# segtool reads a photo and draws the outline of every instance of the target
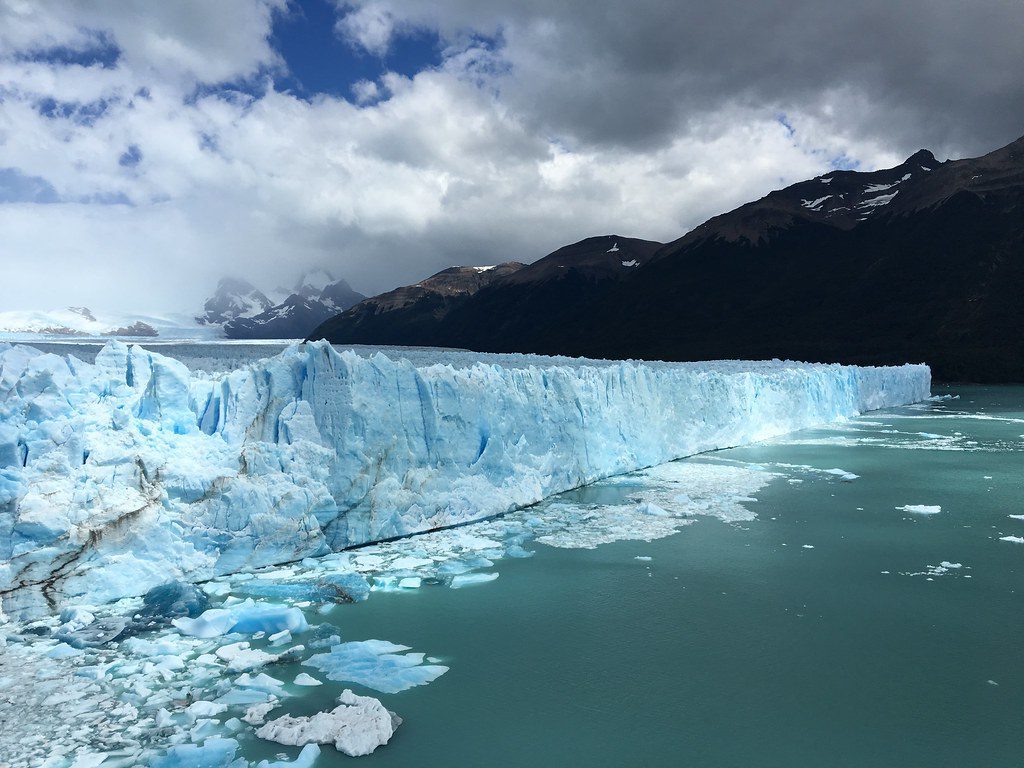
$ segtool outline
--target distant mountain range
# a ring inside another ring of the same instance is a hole
[[[304,273],[292,289],[278,289],[268,294],[243,279],[229,277],[220,280],[214,293],[204,304],[200,314],[166,313],[160,314],[95,312],[83,305],[48,311],[20,310],[0,311],[0,340],[26,341],[32,339],[61,338],[67,339],[112,337],[133,339],[192,340],[210,341],[225,337],[236,339],[291,339],[302,338],[326,319],[351,307],[367,297],[354,291],[345,280],[336,280],[322,269]]]
[[[221,279],[214,295],[204,304],[204,312],[195,319],[202,324],[219,324],[223,326],[224,335],[233,339],[277,339],[302,338],[324,320],[357,304],[367,297],[352,289],[345,280],[336,280],[324,270],[315,270],[304,274],[290,292],[279,289],[275,293],[279,296],[286,293],[284,298],[276,302],[245,280],[230,278]]]
[[[672,243],[662,244],[612,235],[588,239],[558,250],[528,266],[501,265],[504,270],[469,290],[440,293],[429,287],[453,270],[367,301],[323,323],[309,336],[344,343],[432,345],[496,351],[675,360],[730,358],[782,358],[867,364],[927,361],[938,380],[1024,381],[1024,138],[982,157],[941,162],[924,149],[894,168],[870,172],[836,171],[782,189],[708,221]]]
[[[28,337],[92,338],[111,337],[144,339],[167,335],[172,338],[203,338],[205,329],[197,328],[192,318],[176,314],[151,315],[143,314],[95,312],[85,306],[74,306],[59,310],[14,310],[0,311],[0,339],[24,340]]]

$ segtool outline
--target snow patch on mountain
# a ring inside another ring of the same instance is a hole
[[[826,195],[826,196],[812,200],[802,199],[801,203],[803,207],[813,210],[820,210],[820,207],[824,202],[832,197],[832,195]]]

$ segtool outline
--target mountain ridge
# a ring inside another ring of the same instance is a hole
[[[399,309],[384,323],[354,328],[347,312],[327,321],[309,336],[341,343],[384,343],[459,347],[480,351],[677,360],[736,358],[779,358],[863,364],[929,362],[939,380],[1024,381],[1024,309],[1019,297],[1024,290],[1024,142],[1022,138],[980,157],[938,162],[930,151],[920,150],[895,167],[873,171],[835,171],[791,185],[715,217],[666,245],[609,236],[587,239],[561,249],[451,305],[442,316],[410,318]],[[637,262],[612,279],[598,270],[563,268],[558,256],[581,249],[593,252],[617,238],[640,255],[619,262]],[[545,276],[531,281],[530,270]]]

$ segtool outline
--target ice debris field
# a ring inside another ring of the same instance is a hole
[[[528,557],[527,543],[587,547],[625,538],[648,540],[668,535],[705,513],[736,521],[753,517],[742,504],[773,475],[765,471],[666,462],[700,452],[760,440],[876,409],[924,400],[930,393],[927,366],[872,368],[780,362],[636,363],[500,355],[356,352],[311,342],[221,373],[190,372],[184,362],[112,341],[91,362],[0,343],[0,591],[9,637],[0,660],[0,699],[43,712],[10,764],[35,764],[44,745],[57,765],[249,765],[238,751],[251,736],[304,747],[294,762],[259,765],[311,765],[322,745],[356,756],[388,741],[401,720],[373,698],[342,690],[335,709],[309,718],[267,717],[286,697],[324,682],[355,685],[386,694],[433,682],[448,667],[407,647],[383,640],[348,638],[327,622],[310,626],[305,608],[328,614],[339,603],[362,600],[374,589],[415,589],[428,582],[461,589],[498,577],[484,570],[497,557]],[[645,468],[646,492],[619,505],[536,504],[560,492]],[[269,673],[296,665],[304,670],[282,680]],[[394,542],[387,540],[427,531],[435,533]],[[447,527],[482,519],[473,529]]]

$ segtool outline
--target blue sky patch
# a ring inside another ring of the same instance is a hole
[[[442,43],[435,32],[425,30],[395,35],[385,56],[378,56],[359,49],[340,37],[334,29],[338,16],[335,6],[325,0],[305,0],[295,5],[291,13],[278,15],[275,20],[271,44],[285,60],[288,70],[275,76],[275,85],[278,89],[291,91],[302,98],[323,94],[351,99],[353,83],[362,80],[375,80],[388,70],[410,77],[423,70],[441,64]]]

